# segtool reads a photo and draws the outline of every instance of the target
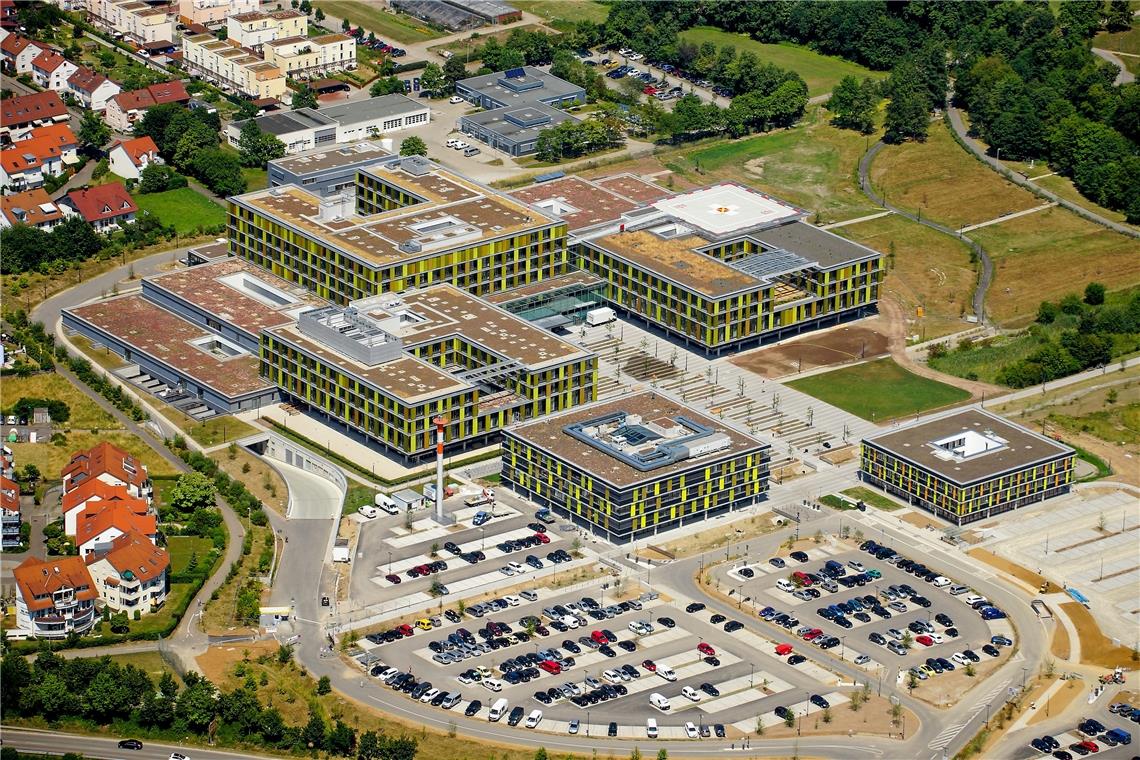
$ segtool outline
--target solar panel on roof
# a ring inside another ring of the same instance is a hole
[[[525,69],[523,68],[516,68],[505,71],[505,77],[509,79],[514,78],[522,78],[526,76]]]

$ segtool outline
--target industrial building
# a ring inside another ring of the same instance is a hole
[[[575,117],[559,108],[585,102],[586,94],[582,88],[529,65],[517,69],[467,78],[456,83],[456,94],[481,107],[485,111],[459,117],[457,128],[465,134],[509,155],[524,156],[535,152],[539,132]]]
[[[861,479],[941,518],[959,525],[986,518],[1068,492],[1074,479],[1075,450],[978,408],[957,411],[862,440]]]
[[[506,24],[521,20],[522,12],[510,5],[496,0],[392,0],[392,8],[453,31],[459,31],[477,28],[487,24]]]
[[[443,169],[421,157],[395,157],[358,171],[354,196],[320,197],[292,185],[230,198],[230,251],[335,303],[343,304],[377,294],[450,283],[481,296],[569,272],[570,265],[564,225],[514,200]]]
[[[338,104],[315,109],[307,108],[275,112],[253,119],[261,131],[275,136],[285,144],[287,154],[291,155],[310,150],[330,147],[403,130],[430,121],[430,107],[400,94],[390,94],[355,102]],[[243,120],[226,125],[225,136],[231,146],[238,147],[242,128],[247,121]]]
[[[716,420],[658,391],[644,391],[625,397],[584,406],[563,413],[508,427],[503,433],[502,482],[520,494],[615,542],[625,543],[757,503],[768,488],[770,446],[759,439]]]

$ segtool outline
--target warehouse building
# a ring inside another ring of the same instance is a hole
[[[770,444],[709,417],[658,391],[643,391],[629,396],[576,408],[564,413],[509,427],[503,431],[502,482],[513,490],[615,543],[629,542],[755,504],[763,498],[768,487]]]
[[[315,149],[324,149],[406,129],[430,122],[430,107],[400,94],[390,94],[361,101],[337,104],[316,109],[305,108],[289,111],[281,111],[254,118],[254,121],[263,132],[274,135],[285,144],[287,154],[291,155]],[[228,125],[225,130],[226,140],[235,148],[239,147],[241,131],[247,120],[241,120]]]
[[[1069,492],[1074,478],[1075,450],[980,409],[965,409],[862,440],[861,479],[957,525],[984,519]]]

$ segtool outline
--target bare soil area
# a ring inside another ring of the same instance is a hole
[[[778,378],[821,367],[841,365],[868,358],[875,358],[886,354],[888,346],[887,331],[880,317],[871,320],[810,335],[768,348],[761,348],[735,356],[730,361],[735,364],[767,378]]]

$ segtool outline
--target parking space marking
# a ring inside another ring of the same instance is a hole
[[[773,653],[776,645],[773,640],[755,633],[746,628],[735,635],[762,655],[778,661],[784,661]],[[824,683],[838,683],[838,678],[832,673],[816,663],[812,658],[813,654],[810,649],[805,648],[799,652],[810,658],[806,661],[793,667],[798,671],[806,674],[810,677]],[[789,634],[789,639],[795,639],[794,635]]]
[[[721,692],[731,692],[719,697],[693,704],[703,712],[710,714],[767,698],[791,689],[791,684],[765,672],[757,672],[751,678],[744,676],[716,685]],[[769,693],[765,693],[761,686],[767,678]]]
[[[783,719],[776,717],[774,710],[762,714],[755,719],[747,719],[731,724],[737,729],[748,734],[754,733],[756,729],[756,721],[760,720],[766,728],[783,723]],[[798,720],[802,716],[821,712],[823,708],[820,708],[806,700],[802,700],[786,706]],[[849,698],[840,692],[831,692],[823,695],[832,708],[848,702]]]

